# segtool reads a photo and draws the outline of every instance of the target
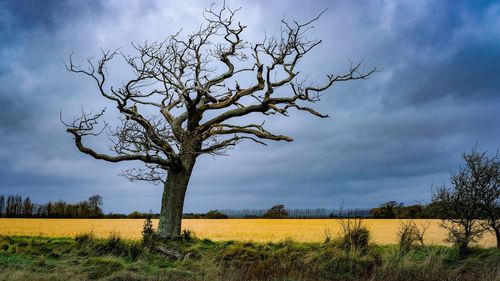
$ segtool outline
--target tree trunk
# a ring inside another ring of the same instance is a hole
[[[468,243],[464,242],[461,242],[459,245],[459,255],[460,257],[464,257],[467,256],[468,252]]]
[[[497,244],[497,249],[500,249],[500,228],[495,228],[494,230],[496,238]]]
[[[184,162],[182,166],[177,169],[170,169],[168,172],[167,180],[164,185],[164,189],[162,199],[159,226],[157,232],[160,238],[167,239],[179,237],[181,232],[181,224],[184,201],[186,191],[196,158],[192,156]]]

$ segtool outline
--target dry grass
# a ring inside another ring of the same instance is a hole
[[[182,227],[192,230],[200,238],[209,238],[213,240],[232,240],[266,242],[271,241],[275,242],[287,239],[303,242],[322,242],[325,238],[325,232],[330,232],[334,238],[339,233],[340,227],[336,219],[281,219],[277,220],[267,219],[232,219],[220,220],[198,219],[185,219]],[[98,237],[108,237],[110,233],[116,233],[125,238],[134,239],[140,239],[143,222],[143,219],[0,219],[0,235],[26,235],[31,236],[35,235],[55,237],[73,237],[79,234],[91,232]],[[373,242],[380,244],[394,244],[398,243],[397,232],[400,224],[400,220],[376,219],[366,219],[364,222],[372,234]],[[446,231],[439,227],[439,220],[414,220],[419,225],[429,223],[425,239],[425,244],[442,244],[446,236]],[[490,247],[496,245],[493,235],[488,234],[478,243],[482,246]],[[155,221],[155,226],[159,222]]]

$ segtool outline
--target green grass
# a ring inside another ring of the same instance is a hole
[[[19,237],[0,237],[0,280],[210,280],[381,280],[385,281],[400,280],[481,280],[500,280],[500,251],[493,249],[485,249],[475,248],[467,258],[460,258],[456,249],[443,246],[418,246],[402,253],[396,245],[385,246],[369,245],[367,249],[359,250],[345,248],[340,240],[326,243],[300,243],[292,241],[284,241],[277,243],[247,243],[231,241],[216,242],[205,239],[186,239],[182,241],[168,241],[161,244],[165,248],[179,253],[184,257],[179,260],[169,259],[160,251],[142,246],[140,242],[123,240],[115,234],[107,239],[96,239],[91,234],[79,236],[75,239],[63,238]]]

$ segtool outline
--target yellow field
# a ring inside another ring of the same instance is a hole
[[[277,220],[261,219],[224,219],[220,220],[198,219],[185,219],[183,223],[183,228],[193,231],[197,237],[218,240],[234,240],[267,242],[288,239],[306,242],[322,242],[325,238],[325,231],[330,232],[334,238],[339,233],[339,223],[334,219],[281,219]],[[124,238],[139,239],[141,235],[143,220],[139,219],[0,219],[0,235],[36,235],[56,237],[71,237],[83,233],[92,232],[99,237],[107,237],[111,233],[116,233]],[[396,235],[400,220],[381,220],[367,219],[363,222],[370,230],[375,244],[392,244],[397,242]],[[429,223],[429,227],[426,233],[426,244],[442,244],[447,233],[439,225],[439,220],[414,220],[418,224]],[[496,245],[494,235],[488,234],[483,237],[479,244],[488,247]]]

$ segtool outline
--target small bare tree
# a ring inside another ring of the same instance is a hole
[[[452,174],[450,187],[443,186],[437,189],[433,195],[433,202],[437,208],[443,220],[441,225],[449,231],[448,241],[455,243],[459,246],[459,253],[462,255],[467,254],[469,243],[475,241],[480,238],[486,229],[485,226],[493,230],[498,229],[499,225],[498,212],[498,161],[495,157],[489,158],[483,153],[479,153],[475,148],[469,153],[465,153],[461,156],[465,162],[465,166],[460,168],[456,174]]]
[[[482,226],[480,221],[481,211],[477,197],[471,189],[466,186],[461,186],[457,188],[457,190],[443,186],[436,191],[433,197],[434,202],[439,202],[442,219],[441,226],[448,230],[448,236],[447,241],[458,246],[460,255],[466,255],[468,252],[468,247],[470,243],[478,240],[484,232],[484,228]]]
[[[299,64],[322,40],[310,40],[305,36],[319,16],[305,23],[282,21],[281,35],[274,37],[267,37],[256,43],[247,43],[242,37],[246,26],[235,19],[238,10],[232,10],[224,4],[219,10],[212,5],[204,14],[205,25],[195,32],[185,36],[179,32],[161,42],[132,44],[137,52],[136,56],[128,56],[115,51],[103,51],[102,58],[96,61],[89,59],[87,68],[81,68],[75,65],[71,57],[66,67],[69,71],[85,75],[94,80],[100,95],[114,103],[118,111],[123,117],[119,128],[106,130],[114,143],[112,148],[114,155],[102,154],[84,144],[83,139],[104,132],[97,128],[104,111],[93,114],[84,114],[72,122],[66,122],[67,130],[73,137],[77,148],[82,152],[95,158],[111,162],[140,161],[144,163],[144,167],[123,172],[131,181],[142,180],[164,184],[158,232],[160,237],[165,238],[179,236],[185,194],[192,171],[198,157],[205,154],[219,155],[244,140],[250,140],[263,145],[265,140],[291,142],[291,137],[272,133],[265,128],[263,123],[243,123],[241,117],[256,114],[288,116],[291,109],[303,111],[322,118],[328,117],[307,105],[320,100],[320,94],[337,82],[368,78],[375,70],[363,71],[360,63],[352,65],[347,73],[340,75],[327,74],[322,84],[309,83],[299,70]],[[134,78],[119,86],[109,86],[107,64],[120,54],[134,74]],[[146,115],[152,109],[158,114]],[[242,83],[251,76],[251,82]]]
[[[473,185],[477,191],[477,195],[481,203],[482,217],[481,224],[488,230],[495,234],[497,243],[497,248],[500,249],[500,156],[498,152],[495,155],[489,156],[485,152],[481,152],[474,148],[470,152],[463,155],[464,160],[472,178]]]

